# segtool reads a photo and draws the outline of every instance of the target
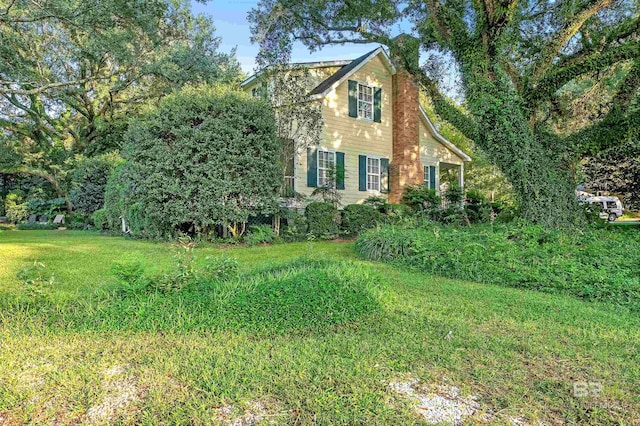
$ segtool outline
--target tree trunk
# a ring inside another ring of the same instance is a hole
[[[465,73],[467,80],[469,110],[478,120],[479,130],[476,142],[487,154],[491,161],[500,168],[512,185],[521,210],[520,216],[532,222],[555,228],[564,228],[577,226],[583,224],[585,219],[578,204],[575,194],[576,183],[566,154],[559,145],[552,146],[544,135],[535,135],[528,123],[528,115],[523,112],[521,99],[511,88],[508,82],[497,73],[496,78],[492,80],[474,73]]]

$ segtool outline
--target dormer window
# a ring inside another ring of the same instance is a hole
[[[348,108],[349,116],[358,119],[380,123],[382,118],[382,88],[370,85],[366,82],[352,80],[348,80]]]
[[[358,85],[358,117],[369,120],[373,120],[373,96],[374,88],[360,83]]]

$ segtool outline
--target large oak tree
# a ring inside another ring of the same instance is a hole
[[[128,118],[138,113],[142,105],[155,102],[183,85],[237,80],[241,71],[233,53],[226,54],[219,51],[220,39],[214,35],[211,18],[192,14],[189,0],[0,0],[0,172],[40,176],[48,181],[58,196],[68,198],[68,177],[80,155],[92,155],[119,148]]]
[[[387,46],[430,95],[437,113],[478,145],[508,178],[518,199],[523,217],[532,221],[556,227],[580,225],[583,217],[575,200],[576,166],[580,158],[637,138],[640,127],[640,111],[637,94],[640,83],[640,3],[636,0],[418,0],[413,1],[377,0],[262,0],[250,15],[254,37],[261,45],[260,61],[280,63],[288,60],[293,43],[300,42],[314,50],[329,44],[360,43],[380,43]],[[558,102],[564,86],[586,76],[597,85],[614,66],[625,73],[601,108],[601,117],[574,131],[557,131]],[[417,48],[446,54],[459,71],[464,109],[452,103],[439,91],[437,75],[429,72],[433,67],[416,62],[414,53]],[[398,32],[409,32],[413,38],[397,38]]]

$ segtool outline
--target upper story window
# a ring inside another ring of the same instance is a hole
[[[380,191],[381,173],[380,158],[367,157],[367,190],[376,191]]]
[[[328,151],[322,150],[318,150],[318,186],[321,187],[330,185],[335,185],[336,181],[335,176],[332,176],[332,172],[334,175],[336,171],[336,157],[335,152]]]
[[[369,120],[373,120],[373,115],[374,91],[373,87],[358,83],[358,117],[363,118]]]

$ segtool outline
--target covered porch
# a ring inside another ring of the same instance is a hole
[[[463,190],[464,188],[464,163],[456,164],[444,162],[439,162],[438,191],[441,194],[445,193],[449,188],[456,186]]]

